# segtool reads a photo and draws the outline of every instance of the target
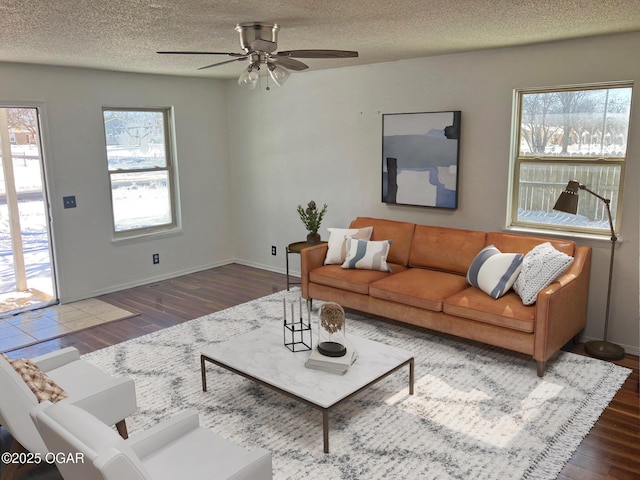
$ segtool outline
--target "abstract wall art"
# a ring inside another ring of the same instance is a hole
[[[458,178],[461,111],[446,111],[442,112],[383,114],[382,171],[382,201],[386,203],[456,209],[458,201]]]

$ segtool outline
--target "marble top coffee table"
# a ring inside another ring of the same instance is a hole
[[[293,352],[284,346],[282,324],[273,324],[201,349],[201,370],[203,391],[207,391],[205,362],[210,362],[297,400],[321,411],[323,415],[323,430],[324,452],[329,453],[329,411],[340,404],[394,372],[407,365],[409,366],[409,393],[413,395],[414,385],[414,356],[407,351],[378,342],[350,335],[348,339],[355,347],[358,353],[358,359],[343,376],[337,374],[306,368],[305,363],[311,351]]]

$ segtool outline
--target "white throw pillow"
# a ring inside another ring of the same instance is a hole
[[[390,246],[392,240],[376,241],[367,241],[355,239],[347,236],[346,247],[346,256],[345,261],[341,267],[345,269],[359,269],[376,270],[390,272],[391,270],[386,261]]]
[[[365,240],[369,240],[372,234],[373,227],[365,227],[358,229],[352,229],[330,228],[327,229],[329,233],[328,248],[324,264],[326,265],[333,264],[340,264],[344,263],[346,255],[346,241],[347,237]]]
[[[517,253],[503,253],[493,245],[491,245],[481,250],[472,262],[467,273],[467,282],[473,286],[481,290],[496,299],[504,295],[513,285],[521,269],[524,255]]]
[[[551,284],[563,274],[573,262],[573,257],[557,250],[548,241],[535,247],[525,255],[523,262],[521,271],[513,286],[525,305],[531,305],[535,303],[539,292]]]

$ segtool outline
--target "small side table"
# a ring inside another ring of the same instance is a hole
[[[299,241],[287,245],[286,250],[286,269],[287,287],[287,291],[289,291],[291,285],[300,285],[302,282],[294,282],[290,281],[289,270],[289,254],[300,254],[303,249],[314,245],[310,245],[305,241]],[[322,241],[318,244],[324,244],[329,243],[325,241]]]

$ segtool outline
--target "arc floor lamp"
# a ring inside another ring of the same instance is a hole
[[[584,346],[585,350],[588,354],[597,358],[611,360],[617,360],[623,358],[625,354],[623,347],[607,341],[608,326],[610,306],[615,247],[617,239],[614,228],[610,208],[610,200],[601,196],[589,189],[584,185],[572,179],[560,195],[553,209],[576,215],[578,203],[578,194],[579,190],[584,190],[598,198],[604,203],[608,216],[609,224],[611,232],[611,248],[609,272],[604,331],[604,336],[602,341],[592,341],[586,342]]]

